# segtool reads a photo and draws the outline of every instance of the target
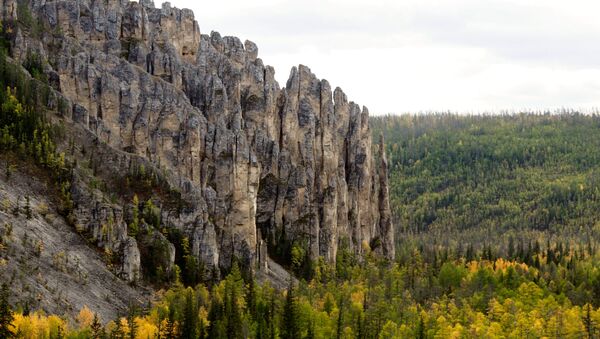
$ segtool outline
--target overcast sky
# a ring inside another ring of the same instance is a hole
[[[368,106],[372,114],[398,113],[440,110],[467,112],[556,108],[566,107],[585,109],[600,107],[600,1],[590,0],[304,0],[221,0],[215,1],[171,0],[173,6],[193,9],[203,34],[213,31],[254,41],[259,46],[259,55],[265,63],[275,67],[277,81],[284,86],[292,66],[302,64],[309,66],[316,75],[343,89],[353,101]]]

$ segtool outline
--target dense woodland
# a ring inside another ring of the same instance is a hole
[[[599,333],[600,315],[599,302],[597,259],[577,259],[573,256],[562,258],[558,264],[548,260],[549,253],[536,254],[540,268],[522,263],[500,259],[475,261],[455,260],[426,262],[416,250],[411,261],[392,264],[379,262],[370,257],[360,263],[342,261],[335,267],[319,266],[314,279],[309,283],[304,282],[279,292],[266,284],[260,285],[244,277],[236,267],[222,282],[211,286],[186,287],[177,281],[170,290],[160,293],[160,300],[145,308],[131,307],[130,311],[117,319],[100,319],[85,306],[73,320],[37,312],[26,313],[17,308],[11,316],[6,317],[6,291],[0,299],[0,333],[16,333],[18,337],[35,338],[176,338],[462,338],[466,337],[477,338],[595,338]]]
[[[0,291],[0,338],[422,338],[596,338],[600,336],[600,254],[598,250],[600,184],[596,176],[600,162],[600,117],[573,113],[555,114],[529,114],[498,116],[458,116],[449,114],[374,118],[372,123],[374,135],[385,134],[391,169],[392,206],[398,231],[398,256],[394,262],[384,262],[369,253],[361,259],[342,246],[333,266],[320,261],[311,264],[312,272],[283,291],[256,282],[248,270],[234,269],[220,282],[199,274],[201,264],[186,252],[186,238],[179,239],[175,275],[163,278],[160,271],[144,271],[146,282],[160,288],[155,302],[149,305],[131,304],[130,311],[113,319],[101,319],[85,305],[77,314],[50,315],[26,307],[19,295],[12,295],[5,283]],[[28,162],[54,176],[62,213],[66,218],[72,208],[69,194],[70,174],[74,166],[54,144],[61,126],[54,126],[44,117],[52,98],[42,71],[42,60],[32,54],[23,65],[35,79],[31,80],[9,62],[0,47],[0,151],[17,161]],[[129,225],[130,234],[137,237],[142,225],[160,225],[154,205],[137,181],[146,180],[143,170],[129,178],[133,194],[134,216]],[[11,236],[8,225],[0,225],[0,258],[10,246]],[[10,178],[12,166],[9,162],[2,174]],[[16,213],[31,213],[26,206]],[[60,112],[60,101],[53,107]],[[170,235],[171,241],[180,235]]]
[[[401,248],[419,246],[429,248],[457,248],[465,255],[470,247],[480,251],[488,245],[494,254],[514,258],[517,248],[527,252],[536,243],[567,247],[589,247],[595,250],[600,228],[600,116],[579,114],[575,112],[465,116],[450,114],[412,115],[371,118],[372,128],[375,135],[383,134],[386,139],[390,165],[391,202]]]

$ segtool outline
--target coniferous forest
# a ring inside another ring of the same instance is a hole
[[[341,246],[334,266],[321,261],[314,262],[283,290],[255,281],[254,277],[236,264],[224,279],[200,276],[182,257],[173,277],[147,281],[161,291],[149,305],[131,304],[129,311],[113,319],[102,319],[83,304],[76,315],[47,313],[30,308],[4,284],[0,294],[0,338],[454,338],[598,338],[600,334],[600,252],[598,246],[600,228],[600,116],[561,112],[552,114],[468,115],[440,114],[375,117],[371,119],[372,135],[385,137],[390,170],[390,194],[397,240],[395,261],[385,262],[366,247],[364,258]],[[44,117],[51,93],[39,71],[39,61],[33,54],[24,66],[35,79],[26,78],[7,62],[5,54],[0,51],[0,150],[13,161],[37,167],[52,178],[65,218],[70,213],[69,178],[72,166],[57,149],[53,140],[60,130]],[[11,226],[3,224],[0,241],[0,257],[11,248]],[[139,223],[153,224],[151,200],[142,213],[136,212],[134,233]],[[7,161],[3,175],[9,178],[14,166]],[[32,214],[27,204],[15,213]],[[187,239],[180,239],[185,254]],[[146,274],[146,279],[152,279],[156,274]]]

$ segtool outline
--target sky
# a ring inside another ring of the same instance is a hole
[[[223,36],[232,35],[255,42],[259,48],[259,57],[267,64],[275,67],[277,80],[283,88],[293,65],[307,65],[320,78],[328,80],[333,87],[341,87],[351,100],[368,107],[372,115],[446,111],[466,113],[556,109],[565,108],[594,111],[600,104],[600,1],[594,0],[304,0],[220,0],[216,1],[170,0],[172,6],[193,9],[203,35],[217,30]],[[158,7],[163,1],[155,1]]]

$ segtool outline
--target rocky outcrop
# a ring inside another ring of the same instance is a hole
[[[40,37],[25,31],[13,50],[13,57],[23,60],[32,51],[47,59],[46,71],[55,86],[71,103],[70,118],[83,126],[115,153],[106,159],[135,156],[145,159],[174,187],[178,188],[191,206],[178,215],[162,214],[164,226],[178,228],[190,238],[192,252],[209,268],[227,268],[235,257],[254,268],[265,243],[270,254],[283,258],[291,246],[302,246],[311,260],[321,257],[333,263],[340,245],[348,246],[359,255],[370,248],[389,258],[394,257],[393,234],[388,203],[387,163],[383,149],[374,157],[369,127],[367,109],[349,101],[340,88],[333,90],[327,80],[319,80],[305,65],[293,68],[285,88],[280,88],[274,78],[274,69],[258,58],[258,48],[254,43],[213,33],[202,35],[191,11],[172,8],[168,2],[156,9],[152,1],[30,0],[30,10],[44,28]],[[122,215],[99,204],[97,213],[113,215],[115,233],[106,239],[104,233],[94,235],[97,239],[129,249],[123,269],[130,280],[136,269],[134,244],[128,236]],[[108,216],[94,219],[80,217],[78,221],[96,230]],[[130,161],[111,161],[113,173],[127,172]],[[5,15],[9,9],[6,0],[2,3]]]
[[[3,21],[10,20],[16,20],[18,19],[17,14],[17,1],[15,0],[0,0],[0,9],[1,9],[0,13],[0,17]]]
[[[123,255],[122,262],[122,266],[120,270],[122,277],[129,282],[134,282],[138,281],[141,277],[140,273],[141,271],[140,263],[141,261],[140,252],[136,240],[130,237],[128,237],[123,241],[122,246],[123,246],[122,251]]]
[[[139,272],[140,260],[138,246],[134,241],[128,240],[123,243],[128,246],[123,255],[123,267],[113,267],[123,274],[123,279],[118,279],[113,276],[113,270],[106,265],[106,253],[89,246],[85,238],[76,232],[56,211],[61,208],[56,203],[52,189],[53,181],[42,175],[27,162],[17,161],[9,154],[0,151],[0,162],[10,161],[16,166],[8,181],[4,175],[0,175],[0,235],[0,263],[0,281],[8,284],[14,301],[19,303],[20,307],[73,318],[85,304],[92,309],[104,322],[126,313],[132,303],[146,306],[152,299],[151,291],[131,286],[127,281],[135,281],[135,272]],[[23,212],[27,196],[31,212],[29,217]],[[20,206],[20,213],[15,213],[16,206]]]

